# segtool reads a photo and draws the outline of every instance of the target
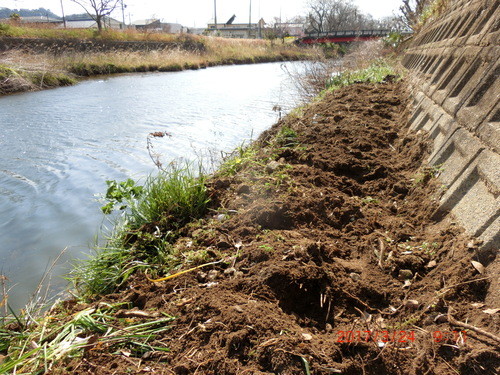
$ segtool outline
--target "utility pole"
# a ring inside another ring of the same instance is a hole
[[[66,24],[65,16],[64,11],[63,4],[62,0],[60,0],[61,7],[62,13],[62,15],[64,27],[65,29],[67,25]]]
[[[249,17],[248,34],[249,39],[251,36],[251,17],[252,5],[252,1],[250,0],[249,13]]]
[[[218,28],[217,23],[217,18],[216,11],[217,13],[216,6],[216,0],[214,0],[214,15],[215,29],[217,33]]]
[[[125,6],[123,0],[121,0],[122,15],[122,19],[123,23],[122,29],[125,29],[125,17],[124,10],[126,6],[126,4]]]

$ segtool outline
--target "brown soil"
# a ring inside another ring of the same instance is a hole
[[[403,83],[388,82],[376,86],[360,84],[329,94],[323,100],[308,107],[301,118],[290,116],[262,135],[258,141],[263,163],[251,163],[233,177],[216,179],[211,186],[213,208],[219,211],[200,225],[187,225],[177,246],[188,251],[203,249],[215,260],[225,257],[227,261],[162,282],[152,283],[143,275],[135,275],[121,292],[102,298],[107,302],[129,301],[132,311],[139,310],[155,316],[165,313],[176,317],[169,332],[155,339],[156,346],[168,347],[170,352],[149,352],[141,358],[103,345],[87,351],[83,358],[61,364],[53,373],[97,374],[153,373],[162,374],[495,374],[500,372],[498,343],[484,335],[449,323],[446,315],[499,335],[499,314],[486,314],[484,300],[490,292],[488,274],[480,274],[470,262],[476,259],[477,247],[449,217],[440,222],[433,222],[439,188],[432,169],[421,167],[429,148],[421,136],[408,133],[405,127],[407,115]],[[279,148],[278,154],[268,145],[285,125],[298,133],[299,146]],[[77,310],[88,306],[68,302],[67,307]],[[223,220],[213,219],[221,213],[228,213]],[[137,313],[136,321],[146,320]]]

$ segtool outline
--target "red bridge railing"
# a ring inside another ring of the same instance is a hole
[[[391,30],[387,29],[378,29],[376,30],[348,30],[336,31],[320,33],[309,33],[304,37],[298,40],[298,42],[306,44],[323,43],[340,43],[351,42],[359,40],[367,40],[390,36]]]

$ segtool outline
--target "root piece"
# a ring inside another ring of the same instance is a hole
[[[379,238],[378,240],[379,244],[380,251],[379,258],[378,266],[382,269],[384,268],[384,264],[383,266],[384,261],[383,259],[385,255],[385,245],[383,240]]]
[[[449,314],[448,315],[448,322],[453,325],[469,329],[477,333],[487,337],[495,341],[500,344],[500,337],[484,330],[482,329],[466,323],[458,321]]]

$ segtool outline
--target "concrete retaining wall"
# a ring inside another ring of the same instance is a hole
[[[446,189],[440,200],[440,207],[435,218],[440,218],[451,212],[469,233],[481,240],[480,255],[487,262],[492,260],[500,248],[500,69],[500,0],[454,0],[446,13],[436,21],[429,24],[412,42],[403,59],[403,65],[411,71],[410,81],[413,91],[413,110],[409,126],[413,130],[424,129],[433,141],[434,147],[428,161],[432,165],[442,165],[441,179]]]

